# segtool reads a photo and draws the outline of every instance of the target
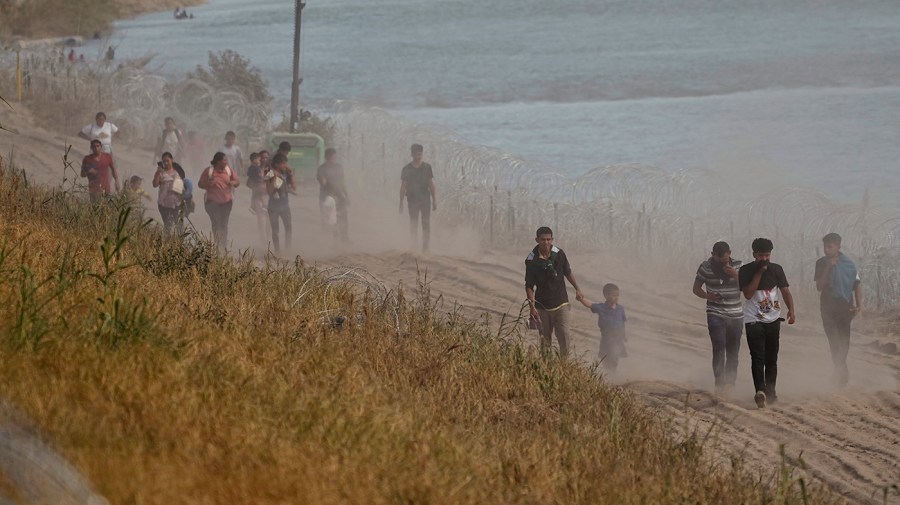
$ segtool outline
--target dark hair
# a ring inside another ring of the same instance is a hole
[[[173,155],[169,152],[164,152],[163,154],[162,152],[161,158],[165,158],[167,157],[174,160],[174,159]]]
[[[416,153],[423,153],[424,149],[422,145],[416,143],[411,145],[411,152]]]
[[[726,253],[731,251],[730,247],[728,243],[723,241],[719,241],[714,244],[712,249],[712,253],[717,256],[721,256]]]
[[[215,165],[226,157],[225,153],[219,152],[217,152],[213,157],[212,162],[211,160],[211,165]]]
[[[536,237],[540,237],[542,235],[549,235],[553,236],[553,232],[552,232],[551,228],[550,228],[546,226],[542,226],[537,229],[536,233]]]
[[[324,155],[326,158],[330,156],[335,155],[337,151],[336,150],[335,148],[327,148],[324,153]]]
[[[249,155],[249,158],[252,162],[254,159],[258,159],[260,158],[260,154],[258,152],[254,152]]]
[[[278,149],[278,151],[291,151],[292,147],[290,143],[287,141],[283,141],[279,144]]]
[[[261,158],[264,152],[266,155],[270,154],[268,150],[262,150],[258,152],[258,153]]]
[[[94,139],[90,141],[90,145],[93,146],[95,143],[102,146],[102,142],[98,139]]]
[[[753,240],[751,246],[753,253],[770,253],[774,247],[772,241],[768,239],[764,238],[757,238]]]
[[[281,153],[276,153],[271,160],[271,165],[274,166],[287,161],[287,157],[285,154]]]
[[[97,112],[95,116],[95,119],[100,118],[98,117],[102,116],[105,118],[107,118],[107,115],[103,112]]]
[[[234,136],[236,137],[236,135],[234,131],[227,131],[225,135],[225,137]]]
[[[608,283],[603,286],[602,292],[604,296],[609,296],[610,293],[614,291],[619,291],[619,290],[618,286],[612,283]]]
[[[841,245],[842,239],[840,235],[836,233],[832,232],[825,235],[822,240],[824,244],[835,244],[839,246]]]
[[[170,121],[175,122],[174,118],[172,117],[166,117],[164,120],[164,122],[166,122]]]

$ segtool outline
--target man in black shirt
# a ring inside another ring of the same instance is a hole
[[[551,347],[554,330],[560,346],[560,356],[564,358],[568,355],[568,343],[567,334],[571,308],[568,302],[565,279],[569,281],[576,290],[576,300],[580,301],[583,297],[575,279],[565,253],[553,245],[553,235],[550,227],[541,227],[535,232],[537,245],[526,258],[525,282],[526,294],[530,309],[530,317],[540,322],[541,346],[542,353]]]
[[[842,238],[836,233],[829,233],[823,237],[824,256],[816,261],[814,278],[817,289],[821,292],[820,301],[821,314],[825,333],[828,340],[834,367],[834,385],[842,387],[848,383],[849,375],[846,361],[849,347],[851,321],[862,309],[862,290],[857,268],[851,259],[840,251]]]
[[[436,195],[432,168],[429,164],[422,161],[423,151],[423,146],[419,144],[412,144],[411,149],[412,162],[403,167],[401,175],[400,201],[399,210],[403,214],[403,201],[406,197],[409,212],[410,226],[410,233],[415,241],[417,237],[419,217],[421,216],[423,239],[422,252],[428,252],[430,239],[430,221],[431,211],[436,210]]]
[[[788,324],[795,324],[794,302],[782,266],[770,262],[773,245],[770,239],[758,238],[752,242],[753,257],[755,261],[742,266],[739,271],[739,287],[745,298],[744,320],[748,345],[751,356],[751,370],[756,393],[754,399],[759,408],[765,407],[767,403],[775,403],[777,399],[776,389],[777,367],[780,333],[780,324],[783,320],[781,308],[781,297],[786,305]]]

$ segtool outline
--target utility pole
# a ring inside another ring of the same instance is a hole
[[[302,11],[306,4],[304,0],[296,0],[295,9],[295,23],[294,46],[293,79],[291,97],[291,106],[290,133],[297,133],[299,126],[299,89],[302,79],[300,76],[300,51],[301,33]]]

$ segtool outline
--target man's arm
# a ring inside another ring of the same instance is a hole
[[[536,308],[535,296],[535,292],[533,287],[526,287],[526,297],[529,304],[530,309],[529,311],[531,318],[540,319]]]
[[[117,193],[121,191],[121,188],[119,180],[117,171],[115,165],[115,164],[112,160],[110,163],[110,169],[112,177],[115,183],[115,188]]]
[[[585,298],[587,297],[582,296],[579,301],[584,306],[590,309],[591,309],[593,304],[595,303],[591,301],[592,300]]]
[[[703,291],[703,282],[699,279],[694,279],[694,294],[699,298],[703,298],[704,300],[715,301],[719,299],[719,298],[715,293],[711,293],[707,291]]]
[[[400,194],[399,207],[399,211],[402,215],[403,211],[403,203],[405,196],[406,198],[407,186],[407,182],[404,180],[401,181]]]
[[[791,293],[789,287],[784,287],[780,289],[786,305],[788,309],[788,315],[787,320],[788,324],[794,324],[795,320],[794,301]]]
[[[429,189],[431,197],[432,205],[432,210],[436,210],[437,209],[436,198],[436,191],[434,181],[432,177],[430,180],[429,178]]]
[[[580,289],[574,276],[573,272],[569,271],[565,276],[573,287],[575,288],[576,292],[576,300],[580,301],[584,296]]]
[[[863,305],[863,298],[861,284],[860,282],[857,282],[854,288],[855,306],[851,307],[850,311],[856,314],[862,311]]]
[[[751,279],[746,286],[742,287],[742,292],[746,299],[751,299],[754,295],[757,290],[763,273],[767,270],[768,266],[758,267],[756,271]]]

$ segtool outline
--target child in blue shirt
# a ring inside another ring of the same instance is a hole
[[[619,289],[615,284],[609,283],[603,286],[604,303],[595,303],[585,297],[581,297],[580,302],[598,316],[598,323],[601,333],[599,356],[607,371],[614,373],[617,369],[619,358],[627,357],[625,346],[625,323],[627,319],[625,314],[624,307],[618,303],[619,295]]]

